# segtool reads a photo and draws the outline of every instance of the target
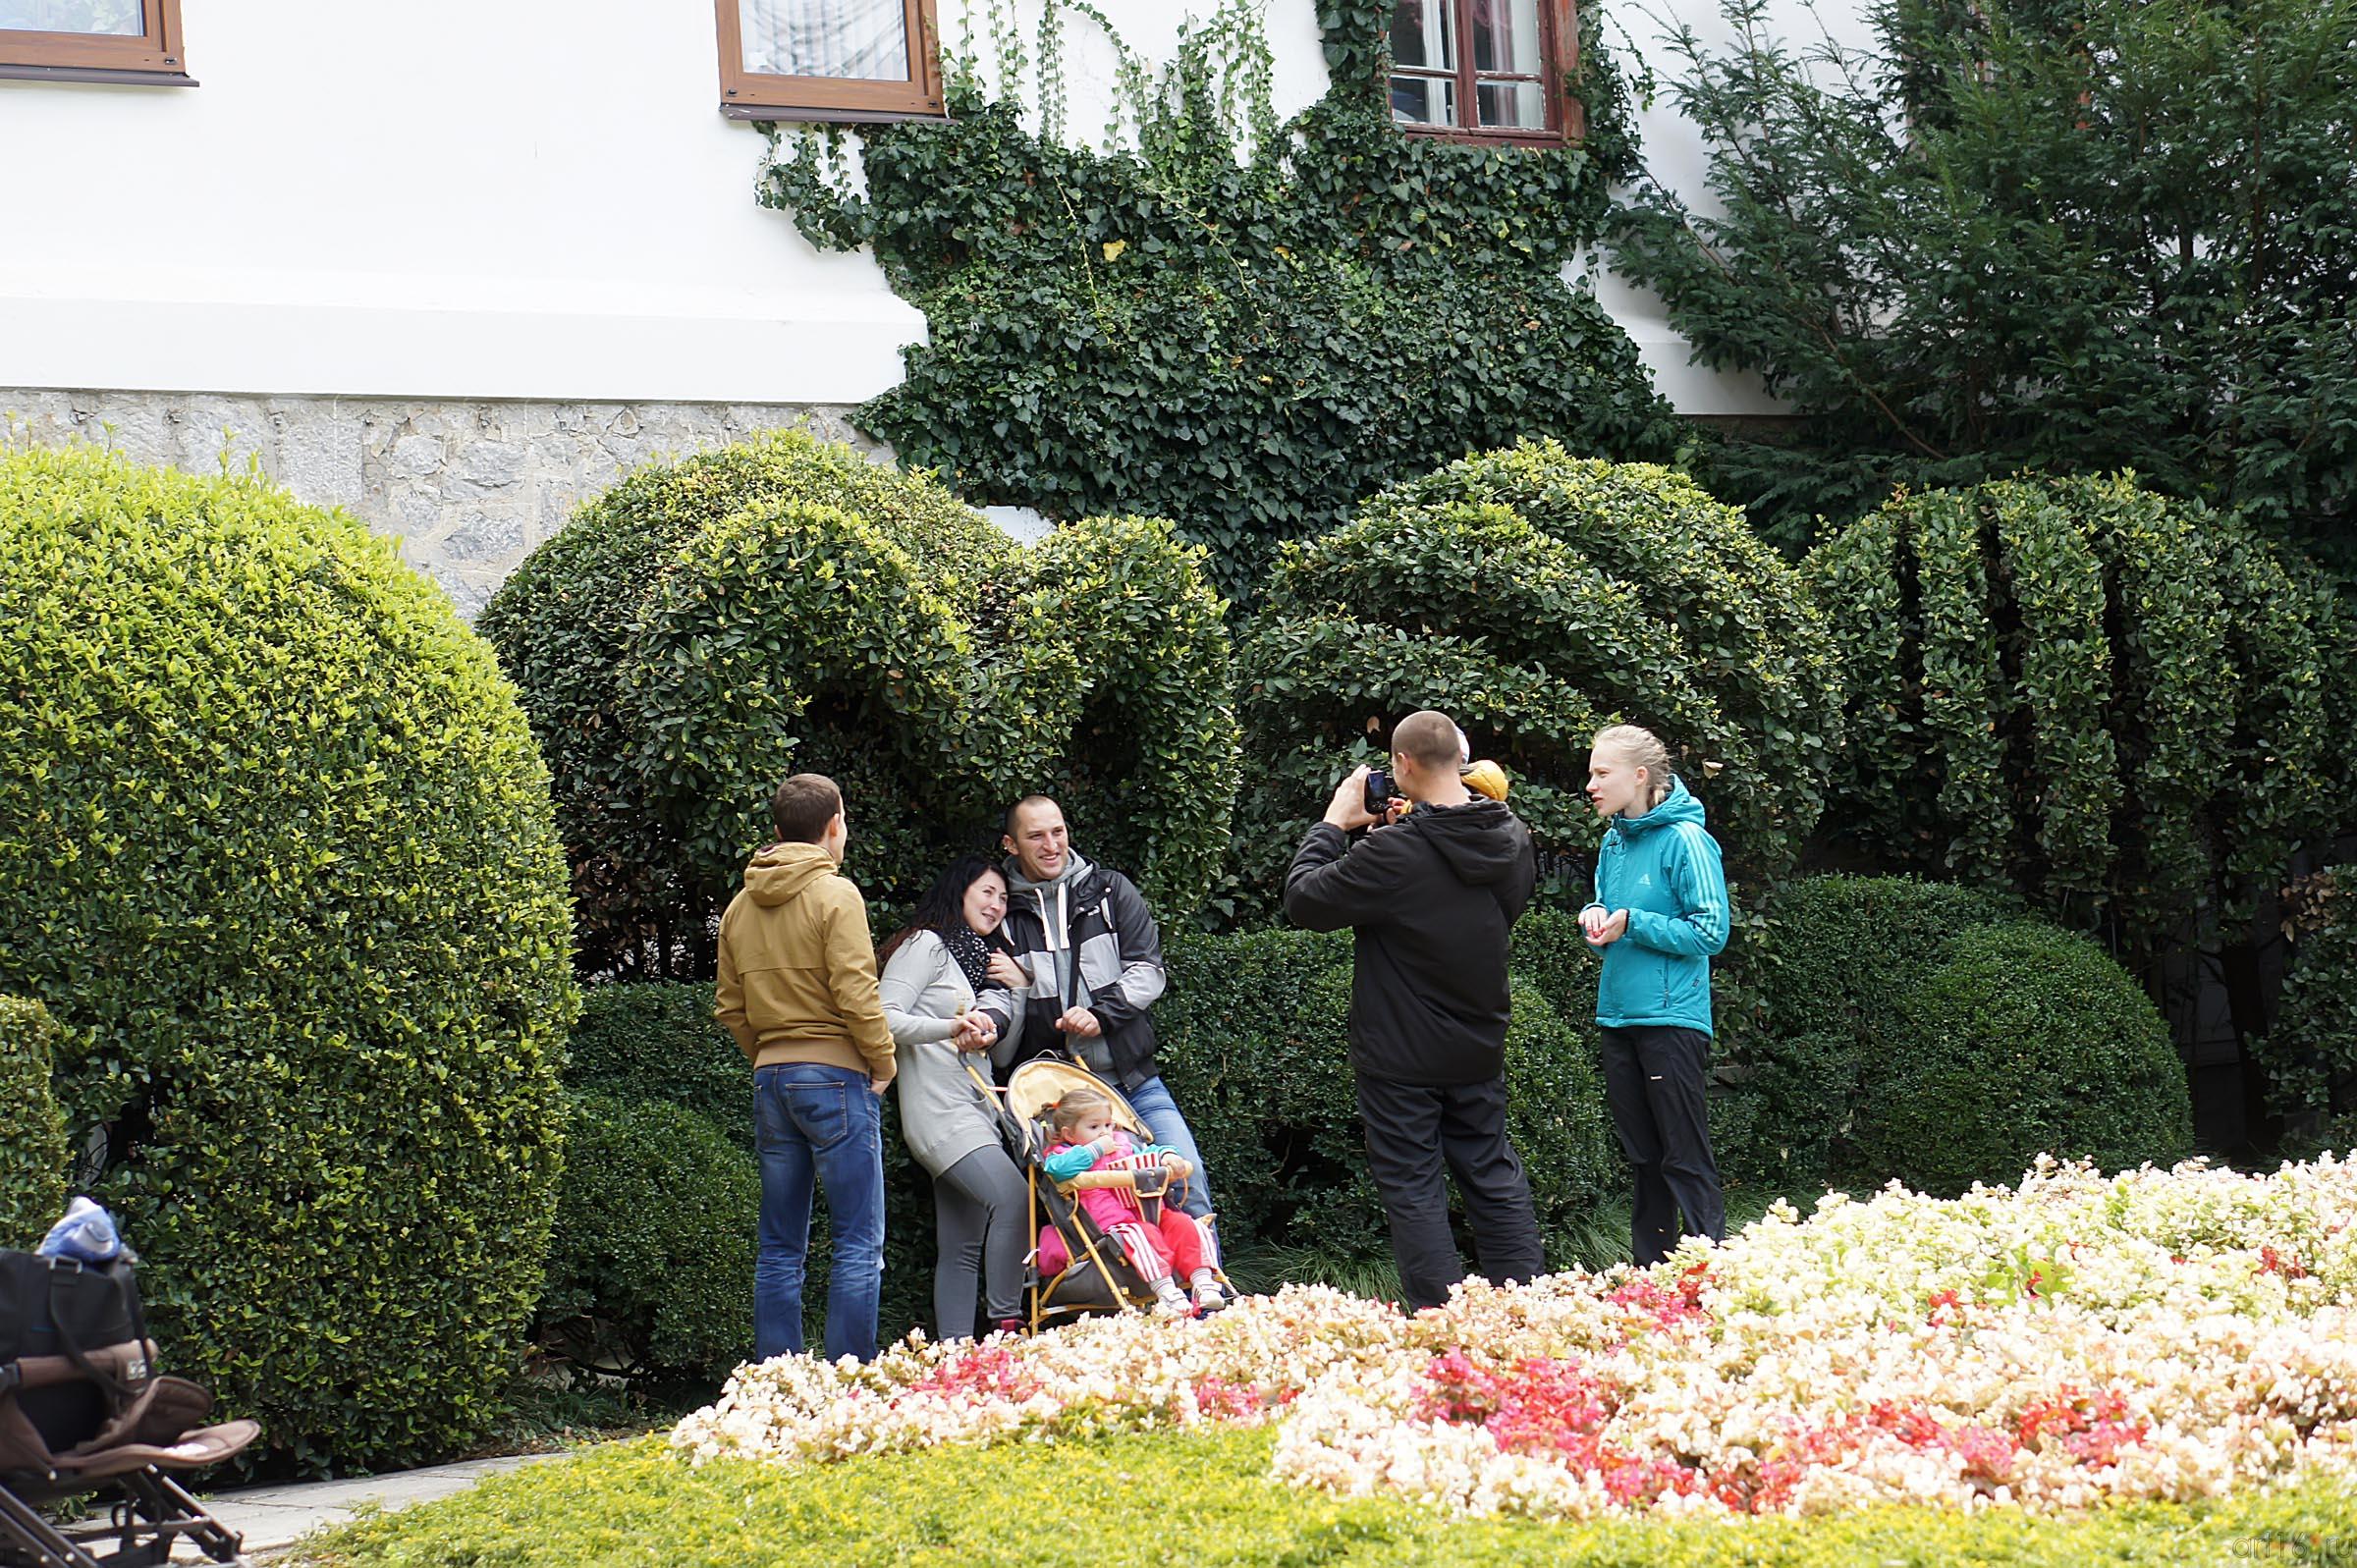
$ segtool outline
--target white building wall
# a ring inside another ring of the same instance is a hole
[[[344,504],[393,532],[470,608],[572,503],[646,454],[650,431],[693,445],[801,414],[839,430],[843,409],[893,385],[923,317],[892,294],[872,256],[820,252],[752,196],[764,139],[720,115],[713,9],[707,0],[569,0],[564,6],[415,0],[392,8],[302,0],[182,0],[192,89],[0,81],[0,412],[33,440],[107,433],[140,459],[190,463],[193,452],[251,452],[307,499]],[[1767,409],[1755,385],[1695,370],[1656,305],[1605,276],[1593,282],[1678,407],[1702,414]],[[1328,84],[1311,0],[1270,0],[1266,22],[1281,116],[1314,102]],[[1068,25],[1069,128],[1088,136],[1106,120],[1112,53],[1077,18]],[[1653,163],[1679,189],[1701,190],[1702,150],[1664,105],[1642,122]],[[1167,59],[1184,9],[1171,0],[1106,0],[1105,11],[1137,49]],[[549,465],[483,460],[477,443],[550,455]],[[942,0],[942,35],[954,49],[965,27],[959,0]],[[1646,44],[1661,26],[1631,10],[1621,20]]]

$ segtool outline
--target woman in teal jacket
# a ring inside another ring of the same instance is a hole
[[[1607,1096],[1620,1145],[1635,1173],[1631,1253],[1640,1267],[1668,1258],[1683,1228],[1719,1240],[1724,1236],[1724,1201],[1708,1136],[1705,1082],[1713,1029],[1708,966],[1729,938],[1729,907],[1719,846],[1705,828],[1704,808],[1670,769],[1667,747],[1650,730],[1617,725],[1599,732],[1593,743],[1587,791],[1596,812],[1610,822],[1598,854],[1594,900],[1579,913],[1584,936],[1602,954],[1598,1014]]]

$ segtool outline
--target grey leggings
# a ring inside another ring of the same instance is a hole
[[[1025,1260],[1030,1248],[1026,1231],[1029,1214],[1028,1190],[1022,1176],[1003,1150],[989,1146],[966,1155],[937,1176],[934,1183],[938,1245],[934,1299],[937,1333],[943,1339],[972,1336],[978,1270],[985,1285],[985,1316],[990,1324],[1018,1317]]]

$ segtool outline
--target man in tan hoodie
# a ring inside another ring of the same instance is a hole
[[[876,1343],[884,1216],[879,1105],[895,1071],[894,1049],[881,1004],[870,930],[860,892],[838,870],[849,838],[843,800],[836,784],[817,774],[796,774],[780,784],[771,806],[778,840],[755,853],[719,926],[716,1013],[753,1065],[762,1196],[754,1299],[756,1360],[803,1350],[802,1305],[813,1177],[828,1199],[833,1235],[825,1338],[828,1359],[873,1359]]]

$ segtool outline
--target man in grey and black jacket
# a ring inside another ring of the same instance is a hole
[[[1008,912],[1001,932],[1031,979],[1019,997],[1002,988],[983,992],[975,1004],[1004,1038],[1020,1007],[1025,1021],[1017,1059],[1057,1051],[1068,1053],[1119,1089],[1145,1123],[1153,1141],[1176,1150],[1193,1169],[1180,1207],[1200,1220],[1212,1212],[1209,1183],[1191,1131],[1159,1074],[1151,1007],[1167,987],[1156,922],[1136,887],[1119,872],[1092,864],[1071,847],[1065,818],[1054,799],[1033,794],[1009,809],[1005,833]]]
[[[1397,794],[1384,826],[1364,808],[1365,767],[1346,778],[1301,844],[1288,873],[1284,900],[1288,917],[1307,930],[1354,929],[1354,959],[1349,1024],[1350,1053],[1370,1169],[1385,1208],[1407,1310],[1440,1305],[1465,1271],[1452,1235],[1444,1169],[1454,1174],[1484,1275],[1495,1281],[1527,1280],[1544,1271],[1543,1250],[1525,1173],[1506,1132],[1505,1042],[1509,1022],[1508,935],[1535,889],[1535,852],[1528,832],[1502,801],[1473,797],[1460,779],[1463,736],[1448,716],[1427,709],[1401,720],[1392,738],[1392,761]],[[1354,847],[1348,832],[1373,828]]]

